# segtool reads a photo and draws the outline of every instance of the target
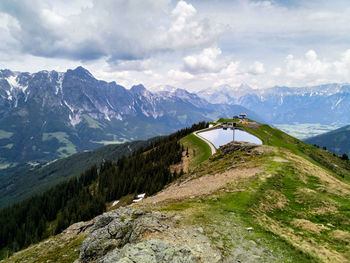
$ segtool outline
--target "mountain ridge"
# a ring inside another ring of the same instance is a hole
[[[95,262],[159,262],[176,261],[186,258],[186,262],[206,262],[210,263],[227,262],[306,262],[347,262],[350,257],[347,247],[350,241],[350,221],[348,212],[350,191],[350,163],[326,151],[307,144],[273,127],[256,123],[238,126],[263,140],[263,145],[241,142],[231,142],[219,148],[217,153],[184,170],[184,175],[147,196],[147,187],[153,186],[150,179],[137,186],[130,196],[121,197],[120,191],[126,188],[115,180],[120,172],[124,170],[127,159],[121,160],[114,164],[108,162],[92,175],[84,173],[83,180],[78,179],[94,200],[99,201],[96,190],[107,197],[107,212],[100,214],[102,209],[85,219],[90,221],[73,224],[60,234],[49,238],[45,241],[18,252],[3,262],[10,263],[20,260],[30,262],[62,259],[63,262],[78,262],[82,263]],[[135,160],[152,158],[152,167],[157,166],[157,148],[178,144],[176,149],[182,151],[181,162],[177,157],[171,171],[176,174],[176,169],[185,168],[185,164],[199,157],[198,148],[192,146],[194,142],[187,132],[168,137],[169,141],[152,149],[145,149]],[[63,222],[63,226],[68,226],[71,216],[69,206],[58,212],[58,222]],[[143,200],[134,199],[142,190],[146,195]],[[150,178],[160,175],[155,169],[151,177],[149,172],[143,174]],[[147,162],[141,162],[143,168],[149,167]],[[79,210],[86,204],[77,202]],[[39,213],[31,205],[32,214]],[[4,226],[9,227],[4,218]],[[10,231],[20,231],[20,227]],[[99,185],[95,184],[97,176]],[[178,147],[183,143],[186,147]],[[136,168],[135,175],[140,172]],[[30,220],[30,216],[23,219]]]
[[[345,126],[332,131],[328,132],[312,137],[305,139],[304,141],[312,145],[317,145],[322,148],[322,147],[326,147],[327,150],[336,154],[341,155],[345,153],[349,156],[350,156],[350,125]]]
[[[145,139],[155,136],[169,133],[202,120],[210,121],[222,116],[228,117],[235,113],[246,112],[256,119],[262,119],[254,113],[241,106],[233,105],[217,105],[211,104],[196,95],[180,89],[167,93],[153,93],[149,91],[142,85],[135,85],[129,90],[114,82],[108,82],[96,79],[89,71],[82,67],[78,67],[74,70],[69,69],[65,72],[47,71],[40,71],[36,73],[29,73],[13,72],[9,70],[0,70],[0,168],[11,167],[17,163],[30,162],[46,162],[69,155],[76,152],[93,149],[108,143],[118,143],[140,139]]]
[[[301,123],[318,123],[322,124],[341,123],[350,123],[350,84],[344,83],[345,84],[332,83],[317,86],[301,87],[294,87],[276,86],[271,88],[261,89],[254,89],[246,85],[242,85],[238,87],[234,87],[227,85],[214,88],[205,89],[197,92],[198,95],[212,103],[222,103],[237,104],[259,113],[268,123],[279,124],[284,124],[296,122]]]

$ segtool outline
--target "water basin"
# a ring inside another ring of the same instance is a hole
[[[209,141],[217,148],[230,142],[233,140],[233,130],[229,129],[226,130],[222,129],[215,129],[207,131],[203,132],[197,134]],[[235,129],[235,141],[240,141],[253,143],[262,145],[262,141],[257,137],[247,132],[240,130]]]

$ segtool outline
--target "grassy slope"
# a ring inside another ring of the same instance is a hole
[[[48,239],[18,252],[9,258],[0,262],[7,263],[13,263],[28,262],[35,263],[48,262],[52,262],[71,263],[78,258],[79,254],[79,249],[82,243],[86,236],[80,235],[76,235],[66,236],[61,234],[48,238]]]
[[[260,155],[249,155],[245,152],[238,152],[223,157],[218,154],[208,160],[200,155],[190,156],[192,167],[200,163],[191,173],[197,176],[208,174],[215,174],[227,170],[228,165],[237,169],[248,167],[258,167],[262,169],[261,173],[248,178],[239,178],[220,191],[202,198],[160,204],[158,208],[166,213],[183,215],[182,223],[202,226],[214,245],[228,258],[235,254],[246,250],[246,254],[250,257],[256,253],[260,256],[257,262],[350,262],[350,253],[348,248],[350,244],[350,187],[347,181],[349,177],[347,173],[348,162],[343,161],[327,152],[308,145],[280,131],[268,126],[261,126],[255,129],[245,129],[261,138],[265,144],[273,146],[273,150]],[[198,151],[205,148],[201,140],[197,141],[192,136],[188,136],[181,141],[185,146]],[[78,255],[74,253],[73,245],[69,252],[72,260]],[[57,259],[55,252],[46,258],[44,253],[45,259]],[[6,262],[20,262],[21,257],[17,257]],[[28,250],[27,255],[31,255],[34,250]],[[247,227],[253,227],[253,231],[247,231]],[[345,178],[340,177],[345,174]],[[243,257],[241,262],[245,261]]]
[[[190,159],[189,169],[192,170],[201,163],[206,160],[211,156],[211,150],[207,143],[192,134],[190,134],[180,140],[180,143],[184,145],[185,150],[186,150],[188,146],[189,149]]]
[[[310,145],[291,136],[285,133],[280,130],[273,128],[267,125],[263,125],[258,128],[249,128],[245,126],[244,127],[245,130],[258,137],[262,140],[265,145],[269,145],[289,150],[295,154],[304,158],[308,160],[314,164],[326,169],[339,178],[343,178],[350,183],[350,162],[341,160],[341,159],[329,152]]]
[[[261,258],[262,262],[350,262],[350,253],[348,248],[350,244],[350,187],[348,183],[349,177],[349,162],[345,162],[328,152],[306,144],[276,129],[265,125],[254,129],[245,127],[246,130],[261,138],[265,144],[274,146],[272,152],[243,161],[244,165],[253,165],[263,168],[263,172],[259,175],[251,178],[242,178],[238,179],[222,191],[205,198],[169,204],[162,208],[165,211],[183,213],[188,223],[201,225],[211,237],[213,242],[226,253],[230,251],[237,252],[238,243],[249,251],[249,239],[272,251],[276,258],[270,257],[265,253],[266,258]],[[245,156],[242,152],[240,159],[234,154],[223,159],[216,160],[212,158],[195,171],[197,175],[220,172],[220,167],[224,171],[228,163],[240,165]],[[245,232],[245,227],[254,227],[254,232]]]

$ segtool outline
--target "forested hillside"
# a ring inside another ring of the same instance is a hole
[[[73,177],[79,175],[87,169],[94,165],[99,166],[103,160],[116,160],[123,155],[128,156],[135,150],[139,148],[153,143],[157,138],[157,136],[146,141],[136,141],[119,144],[115,144],[103,146],[92,151],[87,151],[74,154],[68,157],[57,160],[53,162],[37,165],[34,167],[28,164],[4,170],[0,170],[0,208],[19,202],[36,194],[40,194],[51,187],[63,181],[68,180]]]
[[[304,141],[310,144],[314,144],[319,146],[322,147],[326,147],[326,149],[330,151],[339,155],[343,155],[344,153],[349,156],[350,154],[350,126],[348,125],[338,129],[316,136],[308,138]]]
[[[115,161],[105,161],[100,167],[94,166],[88,169],[77,178],[71,179],[54,187],[42,194],[31,198],[0,211],[0,248],[7,249],[11,252],[16,251],[51,235],[59,232],[75,222],[90,219],[106,210],[105,203],[109,201],[118,199],[123,196],[129,194],[145,193],[151,195],[162,189],[168,183],[177,178],[179,174],[170,171],[169,166],[181,162],[183,147],[179,144],[180,139],[193,131],[207,127],[207,123],[202,122],[168,136],[160,138],[149,146],[140,148],[128,157],[124,156]]]

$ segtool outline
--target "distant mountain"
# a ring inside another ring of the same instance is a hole
[[[264,89],[253,89],[246,85],[242,85],[238,87],[232,87],[227,85],[214,88],[208,88],[197,93],[200,97],[205,99],[212,103],[225,103],[241,105],[255,112],[258,112],[268,123],[281,124],[296,122],[303,123],[318,123],[322,124],[339,123],[350,123],[350,84],[328,84],[318,86],[297,88],[283,87],[276,87]]]
[[[312,145],[316,144],[317,145],[321,147],[325,147],[331,152],[341,155],[345,153],[350,156],[350,125],[344,127],[342,127],[333,131],[329,132],[313,137],[307,139],[304,141]]]
[[[90,72],[81,67],[66,72],[42,71],[34,74],[0,70],[0,170],[16,163],[33,162],[45,162],[64,157],[77,152],[94,149],[102,145],[110,143],[118,143],[140,139],[144,139],[163,134],[167,134],[181,128],[202,120],[214,120],[221,116],[229,116],[242,112],[247,112],[253,118],[261,120],[257,115],[241,106],[233,105],[217,105],[211,104],[195,95],[180,89],[164,89],[160,92],[152,93],[140,85],[134,86],[129,90],[113,82],[107,82],[95,79]]]

